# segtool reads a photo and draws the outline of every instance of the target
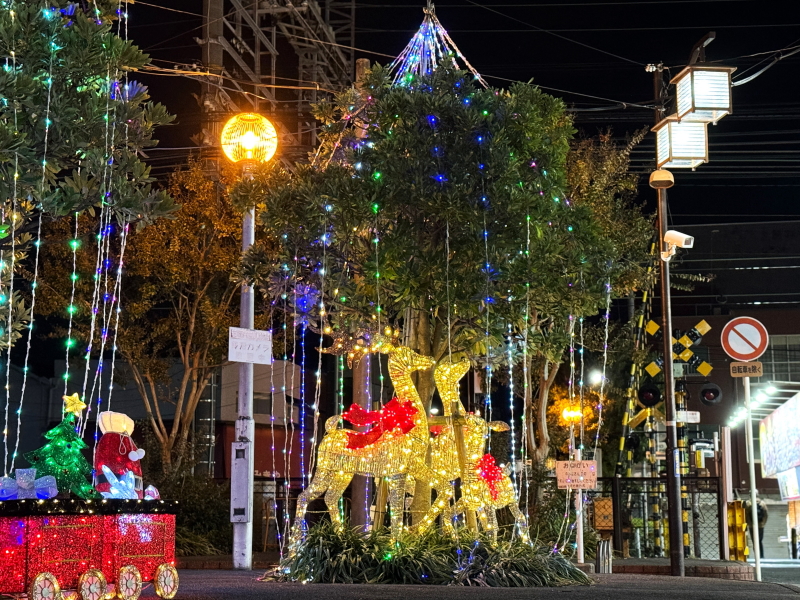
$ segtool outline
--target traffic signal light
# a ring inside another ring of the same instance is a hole
[[[711,383],[706,383],[702,388],[700,394],[700,401],[707,406],[713,406],[719,404],[722,399],[722,391],[718,385]]]
[[[649,408],[655,407],[662,399],[661,391],[656,385],[649,383],[639,388],[637,396],[639,401],[644,407]]]

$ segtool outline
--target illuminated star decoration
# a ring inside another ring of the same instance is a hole
[[[359,329],[353,334],[338,332],[334,333],[330,327],[326,327],[323,332],[333,336],[333,344],[326,348],[320,348],[319,352],[340,356],[347,355],[347,367],[353,369],[367,353],[386,352],[393,346],[397,346],[400,334],[400,330],[394,330],[390,327],[386,327],[383,335],[377,334],[368,329]]]
[[[75,393],[67,397],[66,395],[62,397],[64,402],[65,409],[65,413],[71,413],[77,415],[79,415],[82,410],[86,408],[87,405],[82,401],[78,393]]]

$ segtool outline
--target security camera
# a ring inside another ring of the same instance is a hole
[[[686,248],[693,248],[694,238],[692,237],[674,230],[668,230],[664,236],[664,241],[667,245],[667,250],[661,253],[661,258],[666,262],[670,260],[675,253],[677,247]]]
[[[674,230],[668,230],[664,236],[664,241],[668,244],[683,248],[692,248],[694,243],[694,239],[693,237]]]

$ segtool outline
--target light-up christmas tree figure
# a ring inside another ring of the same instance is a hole
[[[25,457],[36,470],[37,476],[51,475],[55,477],[59,491],[63,492],[68,490],[84,499],[100,497],[87,478],[91,471],[91,466],[81,453],[87,446],[76,431],[75,417],[86,407],[77,393],[71,396],[64,396],[64,417],[60,424],[43,435],[50,441],[40,449],[26,453]]]

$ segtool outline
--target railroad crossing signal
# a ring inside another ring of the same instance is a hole
[[[711,326],[704,320],[702,320],[679,339],[672,338],[672,357],[673,361],[683,362],[693,367],[703,376],[707,377],[713,368],[708,362],[702,360],[689,348],[699,341],[707,332],[711,330]],[[659,358],[646,366],[645,370],[651,377],[655,377],[663,368],[663,358]],[[660,326],[650,319],[644,329],[651,335],[655,336],[659,332]]]

